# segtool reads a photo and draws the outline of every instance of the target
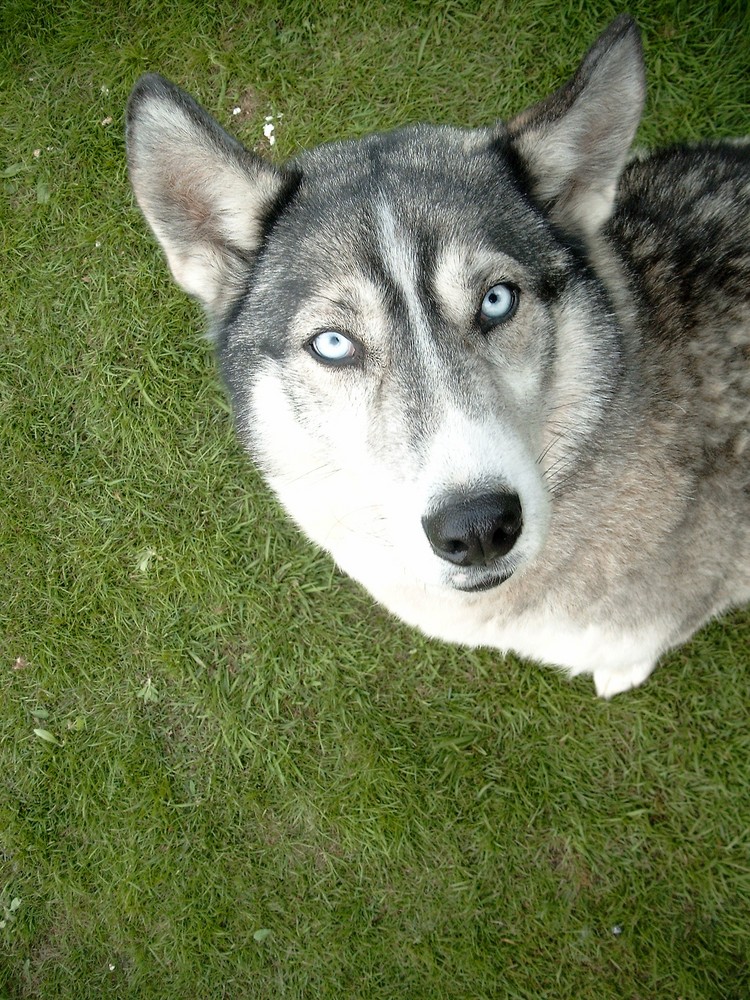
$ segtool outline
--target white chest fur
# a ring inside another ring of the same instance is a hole
[[[650,627],[637,631],[618,630],[601,624],[579,624],[564,616],[542,609],[517,615],[511,620],[497,611],[497,605],[490,595],[469,595],[428,588],[418,592],[409,587],[388,587],[387,591],[374,595],[391,611],[435,638],[473,647],[485,646],[564,669],[572,676],[583,673],[592,673],[599,696],[608,697],[642,683],[655,667],[658,656],[669,644],[662,632]]]

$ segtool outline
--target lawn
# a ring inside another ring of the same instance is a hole
[[[0,546],[4,599],[0,611],[0,1000],[35,998],[145,1000],[398,998],[440,1000],[747,1000],[750,984],[750,612],[738,610],[671,655],[645,687],[606,703],[595,699],[590,679],[575,680],[489,651],[467,651],[427,640],[393,620],[288,525],[237,444],[198,308],[175,287],[128,190],[122,121],[127,94],[141,71],[157,70],[184,86],[247,144],[278,160],[306,145],[420,119],[474,125],[517,111],[561,83],[620,5],[599,0],[508,0],[504,3],[179,3],[169,0],[49,3],[6,1],[0,14]],[[650,90],[640,142],[750,133],[747,4],[637,0],[629,5],[644,31]],[[270,116],[277,142],[271,149],[262,128]]]

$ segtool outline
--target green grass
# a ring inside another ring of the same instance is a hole
[[[558,0],[340,5],[142,2],[9,3],[0,15],[0,449],[0,567],[0,998],[298,998],[744,1000],[750,992],[750,615],[737,611],[670,656],[646,687],[607,704],[595,700],[589,681],[430,642],[393,621],[289,527],[238,448],[196,308],[173,285],[128,191],[123,154],[123,107],[132,82],[145,69],[156,69],[184,85],[248,144],[261,146],[263,117],[278,113],[276,157],[305,145],[417,119],[477,125],[519,109],[561,82],[619,5]],[[747,64],[750,33],[745,4],[637,2],[629,6],[644,28],[650,90],[641,142],[749,132]]]

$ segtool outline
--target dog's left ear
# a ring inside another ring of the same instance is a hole
[[[574,77],[564,87],[507,122],[507,135],[530,179],[533,197],[563,229],[582,237],[593,235],[612,213],[618,180],[641,117],[645,96],[645,75],[640,33],[634,21],[625,14],[614,20],[585,55]]]
[[[128,103],[126,136],[129,172],[136,198],[151,228],[165,252],[172,274],[179,285],[202,302],[211,319],[216,319],[241,290],[262,238],[264,221],[299,179],[287,170],[277,168],[243,147],[183,90],[156,74],[147,74],[136,83]]]

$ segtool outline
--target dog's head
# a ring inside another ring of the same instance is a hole
[[[470,591],[491,588],[536,559],[546,543],[554,492],[561,489],[616,390],[619,336],[603,286],[591,268],[590,247],[612,211],[617,181],[639,120],[644,90],[640,42],[633,21],[621,16],[596,42],[567,86],[509,122],[473,130],[418,125],[313,149],[279,168],[243,148],[185,93],[156,75],[142,77],[129,100],[127,133],[129,166],[136,198],[165,252],[175,280],[205,305],[223,373],[233,398],[239,432],[287,510],[307,533],[380,597],[393,585],[441,586]]]

